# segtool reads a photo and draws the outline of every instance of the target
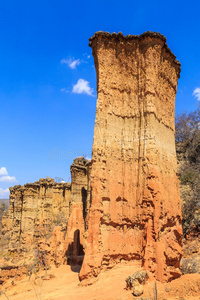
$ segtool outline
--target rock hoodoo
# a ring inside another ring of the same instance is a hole
[[[91,162],[81,157],[74,159],[73,163],[70,168],[71,170],[71,195],[70,210],[70,214],[67,225],[67,231],[65,239],[65,247],[66,251],[65,254],[68,259],[68,264],[77,264],[81,265],[83,261],[85,245],[85,239],[87,224],[87,219],[89,207],[90,191],[89,183],[90,171],[90,166]]]
[[[175,147],[174,130],[175,99],[180,71],[180,64],[167,46],[165,37],[158,33],[147,32],[139,36],[116,34],[97,32],[90,40],[97,73],[97,87],[98,95],[92,157],[91,180],[91,203],[86,251],[80,275],[81,279],[97,276],[101,270],[111,267],[122,260],[137,260],[146,269],[155,274],[156,278],[161,281],[170,280],[180,276],[180,262],[182,251],[181,205],[180,200]]]

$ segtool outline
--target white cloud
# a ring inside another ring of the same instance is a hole
[[[69,92],[67,89],[63,88],[59,91],[67,93]]]
[[[72,58],[66,59],[64,57],[61,61],[61,64],[66,64],[72,69],[76,69],[77,66],[80,65],[81,61],[80,63],[80,59],[74,60],[76,59]]]
[[[193,92],[193,95],[198,99],[196,100],[200,101],[200,88],[196,88]]]
[[[4,176],[8,175],[7,169],[5,167],[1,167],[0,170],[0,176]]]
[[[86,53],[83,54],[84,57],[88,57],[86,58],[88,59],[92,56],[86,52]]]
[[[91,157],[87,156],[86,155],[85,159],[89,160],[93,159]]]
[[[8,176],[4,176],[0,177],[0,182],[16,182],[17,181],[15,177],[13,175],[12,177],[7,175]]]
[[[89,86],[89,82],[85,80],[80,78],[76,84],[74,85],[73,86],[72,93],[79,94],[86,94],[91,96],[95,96],[93,94],[93,89]]]
[[[9,196],[9,189],[8,188],[4,190],[5,189],[0,188],[0,199],[4,198],[8,198]]]

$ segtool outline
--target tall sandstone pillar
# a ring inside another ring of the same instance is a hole
[[[96,68],[98,97],[97,104],[93,146],[91,178],[91,205],[86,253],[80,274],[81,279],[97,276],[102,269],[110,268],[122,260],[130,261],[137,260],[139,264],[153,273],[158,280],[167,281],[180,276],[179,268],[182,251],[181,207],[177,174],[177,168],[174,132],[175,98],[180,70],[180,64],[167,46],[165,37],[158,33],[147,32],[139,36],[116,34],[97,32],[90,40]]]

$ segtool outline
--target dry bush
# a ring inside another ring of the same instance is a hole
[[[180,185],[187,187],[188,193],[181,193],[182,205],[182,211],[183,219],[182,221],[184,238],[185,237],[192,235],[194,231],[196,232],[200,232],[200,109],[197,110],[193,112],[188,114],[184,113],[176,118],[176,147],[177,157],[179,162],[179,166],[178,173],[180,181]]]
[[[181,261],[181,270],[183,274],[188,274],[197,273],[199,270],[199,262],[194,258],[183,258]]]

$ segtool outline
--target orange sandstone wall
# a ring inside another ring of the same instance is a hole
[[[148,32],[138,36],[129,35],[125,37],[121,34],[97,32],[90,40],[96,68],[98,97],[97,104],[93,146],[91,177],[91,204],[86,254],[80,274],[81,279],[97,276],[102,269],[109,268],[122,260],[137,260],[143,266],[154,274],[157,279],[163,281],[170,280],[181,275],[179,270],[182,248],[181,205],[180,201],[175,148],[174,129],[175,98],[180,70],[180,64],[166,45],[166,38],[160,34]]]

